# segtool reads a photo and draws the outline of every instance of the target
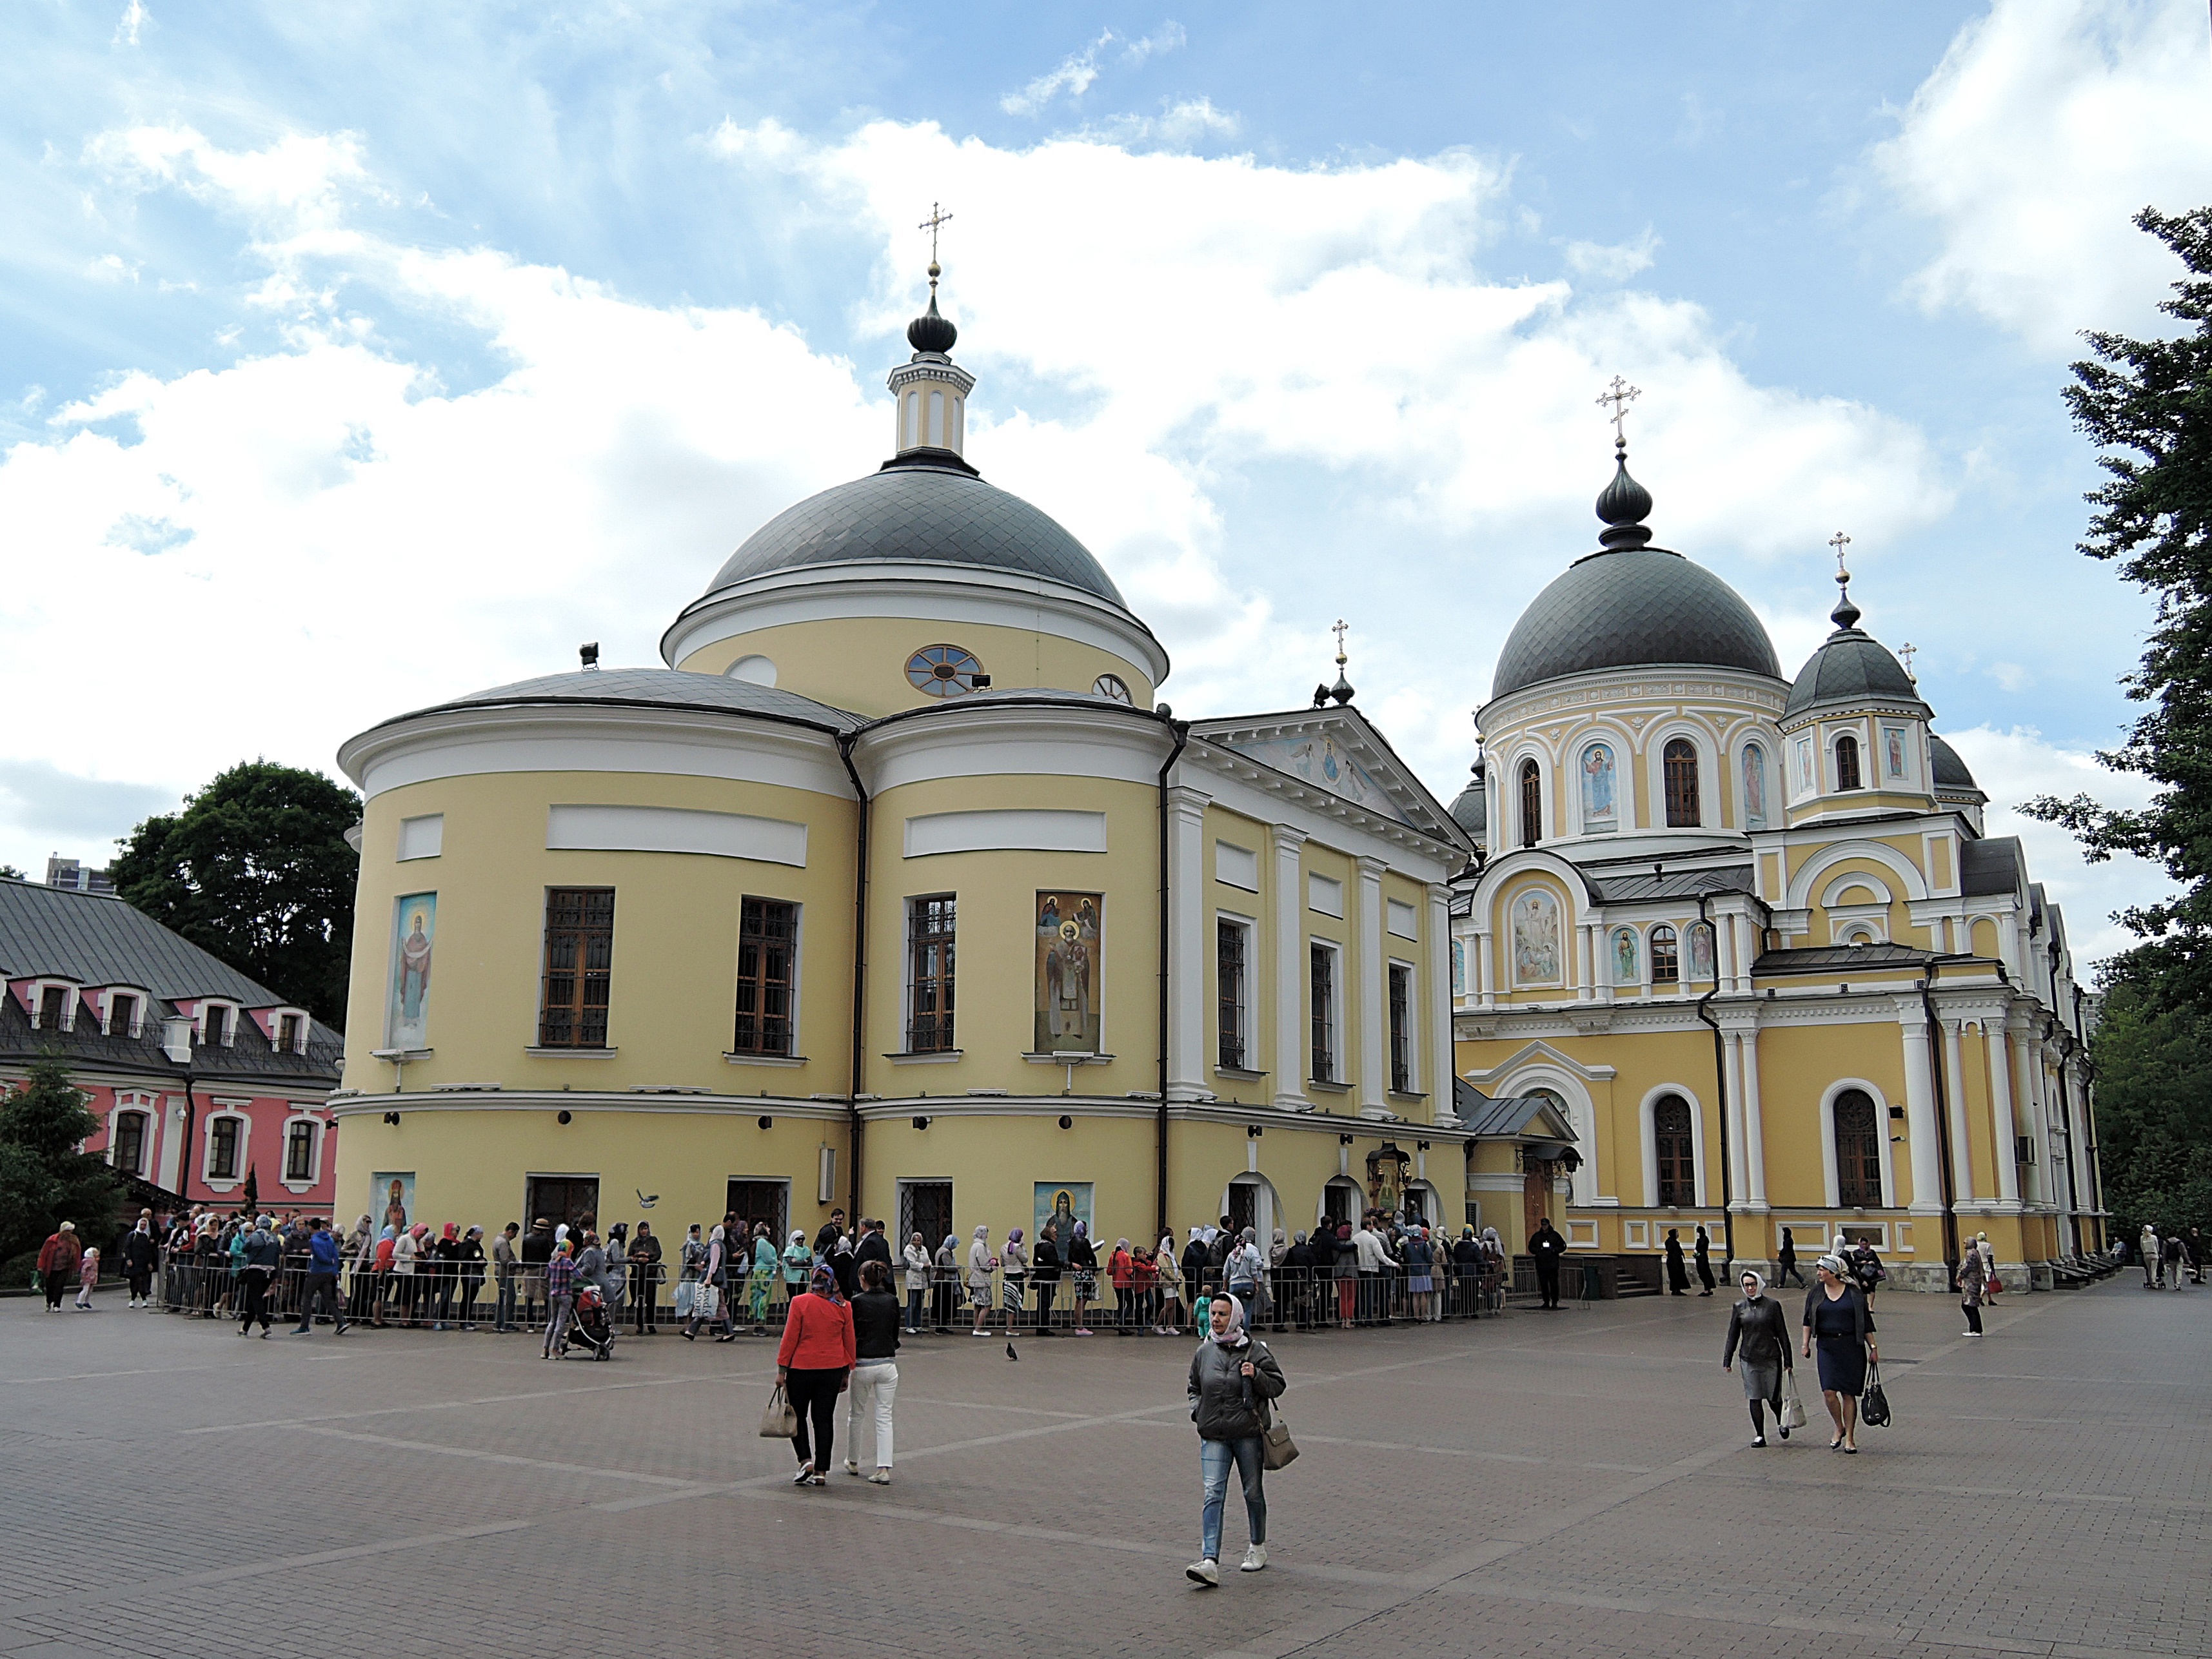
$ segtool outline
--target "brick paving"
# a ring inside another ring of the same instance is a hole
[[[2212,1289],[2149,1295],[2130,1275],[2086,1291],[2005,1299],[1982,1343],[1960,1340],[1952,1304],[1890,1294],[1877,1307],[1897,1427],[1862,1431],[1862,1456],[1830,1455],[1817,1395],[1803,1436],[1753,1450],[1736,1382],[1717,1368],[1727,1300],[1655,1300],[1462,1325],[1272,1339],[1293,1385],[1285,1408],[1305,1455],[1268,1481],[1272,1566],[1201,1593],[1180,1571],[1196,1550],[1197,1461],[1181,1396],[1188,1344],[1164,1339],[1025,1341],[1016,1365],[997,1341],[922,1338],[902,1355],[896,1484],[792,1490],[788,1448],[754,1435],[774,1361],[767,1343],[627,1340],[612,1364],[539,1362],[536,1338],[389,1331],[241,1341],[229,1325],[129,1312],[110,1296],[91,1316],[0,1303],[0,1515],[15,1547],[0,1557],[0,1656],[447,1655],[605,1649],[649,1656],[733,1648],[765,1655],[1214,1655],[1771,1656],[2212,1655]],[[1241,1556],[1243,1518],[1232,1487],[1224,1553]]]

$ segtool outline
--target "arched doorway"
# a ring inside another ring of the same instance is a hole
[[[1832,1112],[1838,1205],[1847,1207],[1879,1207],[1882,1203],[1881,1120],[1875,1103],[1866,1091],[1855,1088],[1843,1091],[1833,1101]]]
[[[1697,1203],[1693,1132],[1689,1103],[1678,1095],[1667,1095],[1654,1103],[1652,1109],[1653,1133],[1657,1167],[1656,1203],[1662,1207],[1693,1206]]]
[[[1220,1213],[1227,1215],[1237,1237],[1249,1226],[1263,1249],[1270,1243],[1273,1228],[1283,1224],[1284,1210],[1273,1184],[1262,1175],[1247,1172],[1233,1178],[1224,1191]]]

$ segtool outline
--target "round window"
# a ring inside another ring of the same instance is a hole
[[[1133,697],[1127,684],[1118,676],[1109,673],[1100,675],[1094,683],[1093,694],[1127,704],[1133,704]]]
[[[979,660],[961,647],[943,644],[929,646],[914,653],[905,666],[908,679],[916,689],[933,696],[951,698],[988,686],[989,679]]]

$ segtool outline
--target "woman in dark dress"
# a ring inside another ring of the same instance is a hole
[[[1807,1287],[1796,1267],[1797,1255],[1792,1230],[1785,1226],[1781,1231],[1781,1243],[1778,1255],[1778,1275],[1774,1286],[1778,1291],[1794,1278],[1800,1288]]]
[[[1705,1227],[1701,1224],[1696,1229],[1694,1252],[1697,1273],[1703,1288],[1699,1291],[1700,1297],[1710,1297],[1714,1294],[1716,1284],[1710,1261],[1710,1238]]]
[[[1683,1249],[1676,1229],[1668,1229],[1664,1245],[1667,1277],[1670,1294],[1678,1296],[1686,1294],[1688,1280]]]
[[[1879,1359],[1873,1319],[1865,1300],[1839,1256],[1824,1254],[1817,1262],[1814,1287],[1808,1292],[1803,1318],[1802,1354],[1810,1356],[1818,1344],[1818,1373],[1824,1401],[1838,1430],[1829,1449],[1854,1454],[1858,1398],[1864,1392],[1868,1362]]]

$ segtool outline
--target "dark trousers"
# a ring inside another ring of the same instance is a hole
[[[514,1275],[499,1278],[496,1285],[496,1326],[502,1330],[513,1328],[516,1322],[517,1285]]]
[[[1536,1273],[1540,1290],[1540,1307],[1557,1308],[1559,1304],[1559,1274],[1557,1259],[1540,1259],[1536,1266]]]
[[[1979,1334],[1983,1329],[1980,1306],[1974,1303],[1962,1302],[1962,1306],[1970,1332]]]
[[[905,1329],[910,1334],[918,1334],[921,1328],[925,1291],[910,1289],[906,1293]]]
[[[1779,1288],[1790,1280],[1794,1279],[1799,1287],[1806,1287],[1806,1282],[1799,1273],[1795,1257],[1784,1260],[1780,1264],[1780,1273],[1776,1282],[1776,1288]]]
[[[326,1301],[337,1328],[343,1329],[346,1322],[343,1307],[337,1292],[336,1274],[325,1272],[314,1272],[307,1277],[301,1299],[300,1324],[295,1329],[303,1333],[309,1331],[316,1315]]]
[[[270,1275],[266,1268],[249,1267],[240,1274],[240,1306],[242,1310],[241,1332],[247,1330],[258,1319],[265,1332],[270,1328],[271,1322],[267,1304],[267,1294]]]
[[[129,1297],[135,1300],[143,1300],[149,1296],[151,1276],[149,1270],[134,1269],[128,1273]]]
[[[1358,1319],[1360,1323],[1375,1323],[1388,1312],[1387,1294],[1383,1276],[1378,1273],[1362,1271],[1358,1275]]]
[[[843,1369],[793,1370],[787,1374],[787,1395],[797,1417],[797,1428],[792,1442],[800,1463],[810,1463],[818,1474],[827,1472],[832,1462],[836,1406],[848,1375]],[[812,1430],[811,1442],[809,1435],[810,1418]]]
[[[641,1334],[656,1330],[657,1310],[654,1304],[656,1270],[650,1267],[634,1267],[631,1271],[630,1295],[633,1306],[635,1329]]]

